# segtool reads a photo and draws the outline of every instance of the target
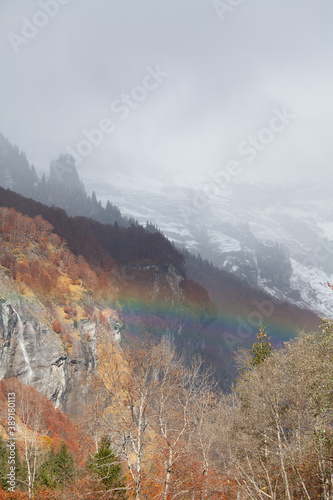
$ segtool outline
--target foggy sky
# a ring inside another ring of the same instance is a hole
[[[200,175],[223,170],[231,160],[241,165],[239,180],[273,181],[303,179],[327,183],[332,181],[333,153],[333,99],[332,40],[333,2],[326,0],[231,0],[217,2],[205,0],[0,0],[1,62],[0,97],[0,130],[10,141],[19,145],[39,170],[48,170],[50,161],[63,152],[75,150],[80,142],[87,139],[82,131],[96,129],[102,122],[108,130],[77,167],[82,178],[97,178],[111,183],[114,172],[138,173],[165,181],[194,184]],[[259,140],[259,150],[249,144],[248,140],[258,140],[258,134],[267,144]],[[293,118],[271,121],[279,114],[287,113]],[[223,3],[229,7],[223,15]],[[44,26],[34,28],[34,23]]]

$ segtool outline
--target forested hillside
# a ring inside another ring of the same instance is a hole
[[[54,230],[61,238],[65,239],[72,252],[76,254],[82,254],[92,265],[111,266],[115,260],[119,265],[139,261],[150,260],[163,264],[173,263],[180,271],[183,263],[183,257],[161,233],[147,231],[141,226],[132,225],[128,228],[120,227],[116,224],[103,224],[97,221],[83,217],[69,217],[64,210],[53,207],[48,207],[42,204],[23,197],[11,191],[0,188],[0,202],[3,207],[14,208],[31,217],[41,216],[53,226]]]
[[[89,197],[84,186],[78,175],[73,158],[69,155],[60,154],[58,159],[51,162],[49,176],[44,175],[38,176],[34,165],[29,163],[24,152],[19,150],[18,146],[11,144],[0,132],[0,186],[11,190],[49,206],[62,207],[69,215],[90,217],[103,223],[112,224],[116,222],[120,225],[127,226],[138,223],[132,218],[123,217],[118,207],[108,201],[105,208],[98,201],[94,192]]]

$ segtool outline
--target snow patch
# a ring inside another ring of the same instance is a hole
[[[332,290],[328,287],[327,282],[333,281],[333,275],[328,275],[318,268],[312,267],[307,267],[292,258],[291,260],[293,271],[291,279],[291,284],[292,288],[300,291],[302,299],[308,306],[308,308],[316,312],[319,316],[324,317],[330,316],[333,320],[333,295]]]
[[[241,245],[239,241],[219,231],[210,229],[208,233],[209,242],[217,249],[218,249],[220,253],[225,253],[236,252],[241,250]]]

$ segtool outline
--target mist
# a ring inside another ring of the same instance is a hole
[[[2,38],[0,53],[3,70],[0,85],[1,105],[0,130],[12,142],[18,144],[39,172],[48,172],[50,161],[66,151],[74,156],[79,174],[86,182],[98,181],[110,184],[116,175],[121,174],[143,183],[148,178],[164,183],[196,186],[210,174],[226,172],[237,182],[248,181],[270,183],[304,181],[328,184],[332,179],[333,148],[332,144],[333,104],[331,92],[333,81],[331,60],[333,4],[327,1],[287,0],[226,1],[200,0],[83,1],[73,0],[17,0],[10,2],[2,1],[0,7],[0,27]]]

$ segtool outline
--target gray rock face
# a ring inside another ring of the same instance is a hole
[[[79,177],[76,168],[74,159],[71,155],[67,154],[61,154],[57,161],[52,161],[50,165],[50,180],[59,184],[75,189],[80,189],[81,186]]]
[[[63,323],[63,332],[57,334],[52,327],[55,314],[35,297],[30,297],[20,293],[15,283],[8,279],[3,278],[0,270],[0,379],[14,377],[24,384],[28,384],[51,400],[54,405],[75,419],[80,417],[81,410],[88,400],[93,388],[93,377],[97,374],[99,341],[120,342],[123,325],[119,315],[127,322],[126,330],[136,332],[137,324],[142,324],[142,331],[149,331],[152,322],[158,326],[162,332],[178,338],[180,343],[183,332],[188,322],[192,338],[201,331],[205,318],[197,323],[197,331],[188,312],[192,307],[192,302],[187,303],[184,287],[184,277],[173,265],[165,266],[142,266],[127,270],[134,274],[136,279],[133,296],[125,296],[121,314],[113,309],[108,320],[109,328],[103,321],[88,319],[72,322]],[[145,302],[146,308],[133,315],[131,299],[136,300],[138,296]],[[162,301],[166,308],[159,313]],[[172,306],[173,315],[167,314]]]
[[[73,417],[78,415],[88,387],[87,382],[94,371],[97,364],[97,327],[93,321],[80,322],[78,326],[80,339],[73,338],[70,353],[66,349],[59,335],[54,332],[51,328],[34,317],[33,312],[26,304],[21,305],[1,299],[0,308],[0,379],[11,377],[15,377],[23,383],[30,385],[50,399],[54,405],[69,413]]]
[[[166,275],[166,280],[169,286],[173,296],[172,302],[182,302],[184,299],[184,295],[180,287],[180,285],[184,280],[183,276],[181,276],[173,265],[169,265],[168,268]]]
[[[257,243],[257,261],[258,267],[262,281],[271,288],[275,287],[283,291],[288,293],[290,289],[290,279],[292,275],[292,267],[289,254],[277,243],[266,242],[265,245],[259,242]]]

